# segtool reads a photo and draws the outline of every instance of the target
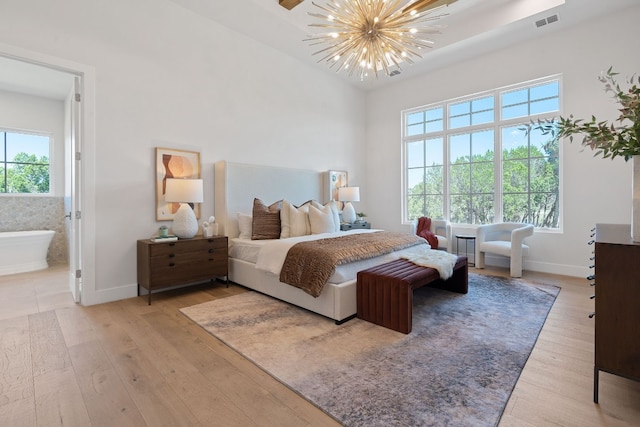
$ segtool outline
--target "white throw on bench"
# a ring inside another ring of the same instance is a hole
[[[491,253],[498,254],[503,256],[510,257],[510,275],[513,277],[522,277],[523,257],[528,254],[529,247],[523,243],[525,238],[533,235],[534,231],[533,225],[520,223],[498,223],[494,224],[481,225],[477,228],[476,243],[476,268],[484,269],[485,263],[485,253]]]

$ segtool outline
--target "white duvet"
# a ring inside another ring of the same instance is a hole
[[[347,234],[368,233],[375,232],[381,230],[371,230],[363,229],[361,230],[353,230],[346,232],[339,232],[311,235],[282,239],[276,239],[265,243],[260,250],[256,264],[257,269],[279,276],[289,250],[294,245],[300,242],[312,241],[327,238],[343,236]],[[418,265],[437,269],[443,281],[449,278],[453,275],[453,269],[457,260],[457,256],[444,251],[430,249],[429,244],[424,244],[411,247],[379,257],[375,257],[380,261],[372,263],[372,260],[362,260],[369,264],[365,268],[402,258],[406,259]],[[332,279],[330,282],[336,283]]]

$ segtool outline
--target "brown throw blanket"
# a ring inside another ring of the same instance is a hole
[[[430,230],[431,226],[431,218],[425,217],[419,217],[416,232],[417,235],[426,239],[430,246],[434,249],[438,249],[438,241],[436,235]]]
[[[353,234],[332,238],[296,243],[288,252],[280,274],[280,281],[298,287],[314,297],[319,296],[325,284],[334,272],[337,265],[378,256],[409,247],[426,243],[420,237],[405,233],[379,231],[370,233]]]

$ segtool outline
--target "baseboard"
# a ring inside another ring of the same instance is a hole
[[[587,266],[578,266],[543,262],[528,260],[525,257],[523,265],[523,270],[575,277],[586,277],[593,273]],[[506,268],[510,268],[510,263],[509,258],[503,257],[491,256],[487,254],[485,257],[485,264],[488,266],[496,266]]]
[[[104,290],[93,291],[83,290],[81,297],[81,305],[87,306],[111,302],[131,298],[137,296],[137,284],[132,284]]]

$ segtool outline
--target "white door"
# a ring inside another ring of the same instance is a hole
[[[66,146],[66,157],[68,162],[66,176],[65,195],[67,210],[66,214],[67,222],[67,230],[69,257],[69,285],[74,301],[80,304],[81,300],[82,281],[81,210],[80,190],[81,162],[81,129],[80,125],[81,109],[81,77],[74,77],[74,88],[68,104],[69,119],[68,142]]]

